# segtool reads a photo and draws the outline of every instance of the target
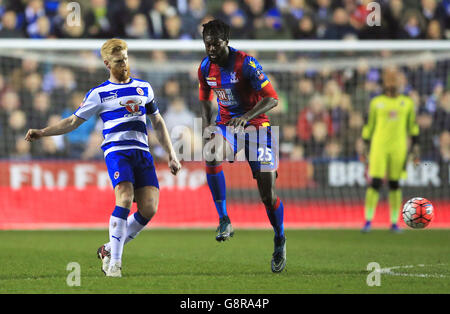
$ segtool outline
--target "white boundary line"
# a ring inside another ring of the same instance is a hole
[[[420,264],[416,265],[394,266],[380,269],[379,272],[382,274],[390,275],[395,276],[414,277],[427,278],[447,278],[447,276],[440,274],[421,274],[399,273],[395,272],[392,270],[403,269],[409,269],[417,267],[436,266],[447,265],[445,264],[427,265],[423,264]]]

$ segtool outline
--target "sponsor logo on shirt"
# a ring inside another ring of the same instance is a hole
[[[138,99],[130,99],[123,103],[120,100],[119,104],[125,108],[129,113],[130,114],[127,114],[123,117],[129,117],[142,115],[142,111],[141,113],[139,106],[142,104],[142,100]]]
[[[206,80],[208,85],[211,86],[217,86],[216,78],[214,77],[207,77]]]
[[[116,99],[118,97],[117,92],[117,91],[114,92],[112,91],[109,92],[110,95],[106,97],[102,97],[101,100],[102,103],[110,100]]]

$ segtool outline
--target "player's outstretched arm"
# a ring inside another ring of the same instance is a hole
[[[173,175],[176,175],[181,168],[181,165],[177,157],[172,145],[168,131],[165,124],[164,120],[161,115],[158,113],[156,114],[149,115],[152,124],[156,134],[157,139],[169,156],[169,167]]]
[[[42,129],[29,129],[24,139],[31,142],[38,139],[43,137],[48,136],[60,135],[68,133],[79,127],[85,120],[73,115],[69,117],[64,119],[53,125],[46,127]]]

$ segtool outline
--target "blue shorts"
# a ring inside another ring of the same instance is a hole
[[[260,127],[259,129],[247,127],[243,133],[239,133],[230,132],[226,125],[217,125],[221,132],[221,134],[231,146],[235,155],[244,148],[245,150],[245,157],[252,171],[254,179],[258,172],[269,172],[276,171],[278,167],[278,160],[279,156],[278,145],[278,134],[272,132],[272,128],[270,126],[264,127]]]
[[[124,181],[128,181],[133,183],[134,189],[137,189],[146,186],[156,186],[159,190],[159,185],[158,181],[152,156],[149,152],[137,149],[131,149],[127,150],[122,150],[110,152],[106,157],[105,160],[108,171],[113,187],[115,188],[117,184]]]

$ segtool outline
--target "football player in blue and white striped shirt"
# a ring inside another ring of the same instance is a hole
[[[102,144],[106,165],[115,191],[116,205],[109,222],[109,242],[99,248],[98,254],[102,261],[102,269],[107,276],[116,277],[121,277],[122,255],[124,244],[135,238],[156,213],[159,199],[159,186],[152,157],[149,151],[146,121],[148,115],[150,119],[159,141],[169,156],[169,168],[175,176],[181,167],[173,148],[167,129],[156,105],[152,88],[148,82],[130,77],[126,42],[119,39],[111,39],[104,43],[101,49],[101,54],[105,65],[110,73],[109,80],[90,90],[87,94],[79,108],[71,116],[43,129],[29,129],[24,139],[31,141],[47,136],[59,135],[71,132],[92,116],[99,115],[104,124],[103,131],[104,140]],[[138,211],[129,216],[133,198],[137,204]]]

